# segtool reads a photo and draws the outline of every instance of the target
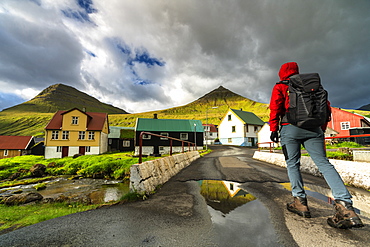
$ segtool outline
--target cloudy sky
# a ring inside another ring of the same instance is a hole
[[[319,72],[324,86],[329,92],[329,98],[333,106],[348,108],[357,108],[370,103],[370,0],[273,0],[85,0],[0,0],[0,110],[21,103],[34,97],[42,90],[53,84],[61,83],[71,86],[96,98],[132,113],[163,109],[187,104],[222,85],[230,90],[243,96],[264,103],[268,103],[272,87],[278,79],[277,73],[282,63],[289,61],[298,61],[301,73]]]

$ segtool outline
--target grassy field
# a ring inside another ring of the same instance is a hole
[[[0,180],[6,179],[11,175],[17,172],[21,173],[20,178],[29,176],[30,174],[29,169],[35,164],[42,164],[47,166],[46,173],[52,176],[61,175],[80,175],[84,177],[92,177],[99,175],[108,179],[124,179],[129,177],[129,170],[131,165],[138,163],[138,158],[132,158],[133,153],[129,152],[124,153],[116,153],[100,155],[88,155],[77,157],[78,158],[67,157],[60,159],[46,159],[42,156],[38,156],[30,155],[13,157],[13,158],[0,159]],[[143,157],[143,162],[148,160],[155,159],[155,157]]]

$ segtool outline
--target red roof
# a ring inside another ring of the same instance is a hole
[[[104,126],[105,121],[108,115],[107,113],[87,112],[82,112],[88,116],[87,130],[102,130]],[[63,114],[64,114],[71,111],[76,109],[80,111],[80,110],[76,108],[68,111],[59,111],[55,113],[53,117],[45,128],[47,130],[58,130],[62,128],[62,122]]]
[[[27,148],[31,141],[33,137],[34,136],[0,136],[0,149],[3,150],[7,149],[10,150],[15,149],[19,149],[23,150],[27,149]]]
[[[216,126],[213,124],[203,124],[203,126],[210,126],[210,131],[208,132],[218,132]]]

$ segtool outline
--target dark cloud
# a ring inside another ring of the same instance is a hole
[[[136,112],[163,109],[189,103],[221,85],[250,99],[268,103],[272,87],[278,79],[277,72],[283,62],[297,61],[302,73],[319,72],[324,85],[328,90],[332,105],[344,108],[356,108],[369,103],[370,87],[365,86],[370,75],[370,52],[368,48],[370,41],[369,0],[359,0],[354,3],[346,0],[305,0],[215,1],[208,0],[162,1],[119,1],[113,2],[85,0],[50,1],[46,0],[20,1],[2,0],[0,5],[0,86],[16,85],[22,89],[31,88],[40,90],[54,83],[67,82],[101,100],[132,112]]]

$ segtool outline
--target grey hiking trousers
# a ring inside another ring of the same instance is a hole
[[[297,127],[291,124],[287,125],[283,125],[280,132],[281,138],[281,142],[286,161],[288,174],[292,190],[292,195],[295,197],[307,197],[304,189],[304,185],[300,170],[301,144],[303,145],[320,171],[323,175],[332,192],[334,199],[346,201],[352,204],[352,197],[343,182],[343,181],[335,168],[329,161],[326,156],[326,152],[324,148],[324,134],[320,127],[308,130]]]

